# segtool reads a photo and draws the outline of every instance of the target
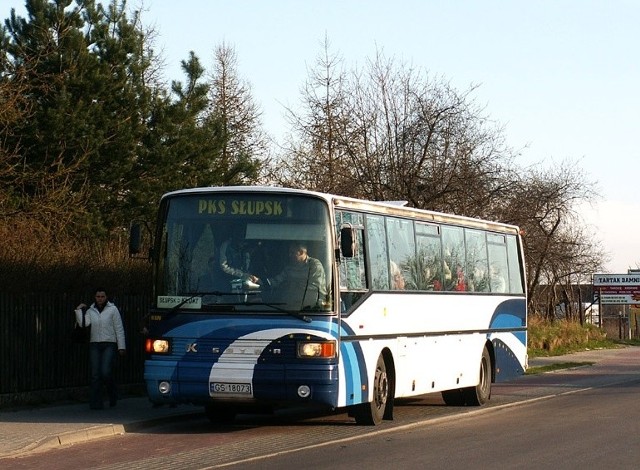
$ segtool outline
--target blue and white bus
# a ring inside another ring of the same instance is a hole
[[[152,257],[154,264],[153,302],[148,317],[144,379],[153,404],[202,404],[212,422],[230,422],[239,413],[301,405],[346,410],[358,423],[374,425],[393,417],[393,399],[440,391],[446,405],[482,405],[490,398],[492,382],[506,380],[523,373],[527,366],[525,269],[519,229],[515,226],[405,207],[400,203],[367,201],[309,191],[267,187],[212,187],[181,190],[165,194],[161,199]],[[228,275],[221,268],[226,243],[244,251],[240,258],[245,266]],[[289,253],[292,246],[303,251],[302,263],[292,268]],[[206,283],[207,275],[216,279],[216,283]]]

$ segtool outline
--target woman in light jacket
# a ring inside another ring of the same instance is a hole
[[[75,312],[78,324],[82,325],[82,315],[85,314],[85,324],[91,326],[89,349],[90,374],[91,378],[90,391],[90,409],[100,409],[104,407],[102,395],[102,387],[105,386],[109,397],[109,406],[114,407],[117,403],[117,388],[113,376],[113,366],[117,352],[123,357],[126,351],[124,328],[120,313],[116,306],[108,300],[106,290],[98,287],[95,292],[95,301],[87,310],[87,305],[83,303],[79,304]]]

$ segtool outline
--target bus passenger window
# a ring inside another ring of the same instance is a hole
[[[491,292],[506,292],[509,290],[507,282],[508,277],[507,248],[505,242],[499,243],[490,241],[488,247],[490,274],[490,282]],[[501,237],[503,241],[505,237]]]
[[[364,219],[361,214],[338,211],[336,214],[336,226],[338,229],[345,224],[349,224],[354,228],[356,238],[355,243],[356,250],[352,257],[341,257],[338,269],[340,294],[340,310],[344,313],[349,312],[354,304],[367,292],[367,278],[365,268]]]
[[[389,290],[389,261],[385,230],[384,217],[375,215],[366,215],[367,235],[367,239],[366,246],[368,251],[367,256],[370,264],[371,280],[371,288],[377,290]]]
[[[442,249],[440,237],[440,227],[436,225],[416,223],[416,237],[417,245],[416,264],[414,270],[414,276],[415,288],[419,290],[436,291],[441,291],[443,287],[442,283],[443,279],[443,270]]]
[[[520,261],[518,251],[518,243],[515,236],[507,236],[508,266],[509,280],[507,288],[507,292],[523,294],[524,290],[522,279],[522,274],[520,268]]]
[[[487,250],[487,245],[485,232],[479,230],[469,229],[465,229],[466,265],[466,282],[467,290],[474,292],[489,292],[490,288],[489,284]]]
[[[414,290],[418,289],[418,284],[416,264],[416,252],[414,228],[414,223],[410,220],[393,217],[385,217],[386,231],[386,238],[388,249],[390,268],[390,289],[395,290]]]
[[[465,291],[467,288],[464,269],[465,263],[465,252],[464,233],[462,227],[442,226],[442,240],[444,256],[443,262],[445,289],[447,291]]]

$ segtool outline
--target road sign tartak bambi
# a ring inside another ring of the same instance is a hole
[[[601,304],[631,304],[640,305],[640,275],[620,274],[594,274],[593,279],[593,283],[594,291],[599,293]]]

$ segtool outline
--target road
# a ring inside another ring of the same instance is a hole
[[[233,426],[211,427],[204,417],[168,424],[126,435],[0,462],[0,468],[9,463],[13,469],[158,468],[203,469],[212,468],[264,469],[305,467],[320,468],[497,468],[637,468],[640,457],[638,438],[640,427],[640,358],[638,348],[628,348],[609,361],[590,366],[535,376],[526,376],[507,384],[495,385],[490,405],[482,408],[445,407],[438,395],[426,395],[415,400],[404,400],[396,405],[396,420],[377,427],[360,427],[344,414],[307,417],[294,413],[266,417],[244,416]]]
[[[638,436],[640,417],[638,402],[640,379],[630,382],[563,395],[551,400],[541,400],[518,406],[444,420],[378,434],[365,439],[347,440],[254,460],[244,461],[225,468],[236,469],[296,468],[301,461],[312,463],[310,467],[340,469],[368,468],[533,469],[639,468],[640,451]]]

